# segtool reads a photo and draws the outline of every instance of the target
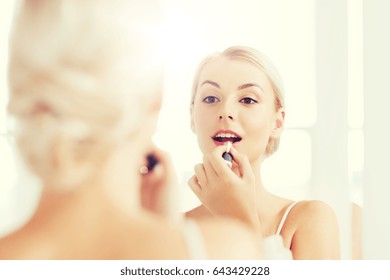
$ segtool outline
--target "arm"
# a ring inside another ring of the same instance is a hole
[[[290,220],[290,223],[296,223],[297,227],[292,238],[291,246],[290,246],[294,259],[313,259],[317,260],[324,259],[340,259],[340,242],[338,222],[335,214],[331,208],[326,203],[319,201],[309,201],[298,206],[294,215],[294,219]]]

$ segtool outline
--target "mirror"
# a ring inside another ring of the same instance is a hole
[[[363,81],[368,85],[382,85],[377,92],[386,90],[386,84],[378,84],[372,75],[362,75],[376,70],[376,66],[370,64],[363,70],[363,12],[366,8],[367,30],[374,34],[379,27],[369,23],[383,10],[377,2],[347,0],[341,1],[284,0],[268,1],[263,0],[231,1],[195,1],[163,0],[166,17],[166,71],[165,96],[155,140],[157,145],[171,153],[181,184],[182,210],[186,211],[199,204],[187,185],[187,180],[193,173],[193,166],[201,160],[195,137],[190,129],[189,107],[192,79],[197,65],[204,56],[214,51],[220,51],[231,45],[247,45],[258,49],[269,56],[279,70],[284,81],[286,96],[286,127],[282,136],[280,150],[266,161],[264,168],[264,182],[271,192],[297,200],[316,198],[322,199],[332,205],[339,218],[341,233],[343,259],[363,257],[361,242],[362,217],[370,222],[375,212],[374,202],[389,193],[376,185],[387,185],[381,182],[374,184],[371,176],[366,180],[373,185],[368,207],[371,211],[362,213],[363,198],[364,166],[377,161],[378,157],[366,157],[364,153],[377,156],[375,147],[380,146],[388,152],[387,144],[366,139],[365,135],[375,134],[374,128],[381,130],[373,119],[365,119],[366,115],[378,111],[372,104],[365,116],[363,99],[379,101],[383,96],[369,95],[363,96]],[[39,194],[39,187],[30,175],[22,173],[8,135],[5,113],[6,98],[6,62],[1,65],[0,122],[0,155],[7,155],[7,162],[16,162],[7,166],[7,172],[3,172],[0,185],[0,234],[4,234],[22,222],[33,209],[34,201]],[[2,15],[0,49],[1,61],[6,61],[7,55],[6,43],[13,6],[5,2],[0,4]],[[375,240],[375,233],[370,229],[376,227],[373,223],[362,231],[367,233],[367,239]],[[377,51],[374,44],[367,52],[374,58]],[[24,195],[20,190],[27,185],[30,189],[29,195]],[[374,252],[367,257],[375,258],[379,253]],[[378,178],[386,180],[383,171]],[[389,73],[387,67],[381,73]],[[378,140],[385,141],[387,135]],[[378,39],[377,43],[387,45]],[[276,176],[281,173],[286,176]]]

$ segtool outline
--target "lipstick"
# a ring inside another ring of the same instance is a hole
[[[141,167],[139,171],[142,175],[145,175],[154,170],[155,166],[159,164],[159,162],[154,154],[148,154],[146,157],[146,165],[142,166]]]
[[[232,146],[232,142],[228,141],[226,143],[225,141],[226,150],[227,151],[223,153],[222,156],[224,160],[227,164],[229,167],[230,169],[232,166],[233,157],[230,153],[230,150]]]

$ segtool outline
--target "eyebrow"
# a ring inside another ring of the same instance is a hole
[[[258,84],[254,83],[245,83],[247,84],[240,85],[238,88],[238,90],[242,90],[251,87],[256,87],[260,89],[260,90],[264,92],[263,88]],[[201,87],[206,84],[208,84],[213,86],[219,89],[221,88],[219,84],[210,80],[205,80],[201,85]]]
[[[209,84],[220,89],[220,87],[218,83],[208,80],[205,80],[201,85],[201,87],[206,84]]]
[[[260,90],[264,92],[263,88],[258,84],[254,83],[248,83],[246,84],[241,85],[237,88],[240,90],[241,90],[251,87],[256,87],[260,89]]]

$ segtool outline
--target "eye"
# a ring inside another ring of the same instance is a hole
[[[249,97],[244,97],[246,98],[243,98],[238,102],[246,104],[250,105],[248,104],[254,104],[259,102],[254,99]]]
[[[217,97],[213,96],[208,96],[204,98],[203,101],[204,102],[210,104],[214,103],[219,102],[219,99]]]

